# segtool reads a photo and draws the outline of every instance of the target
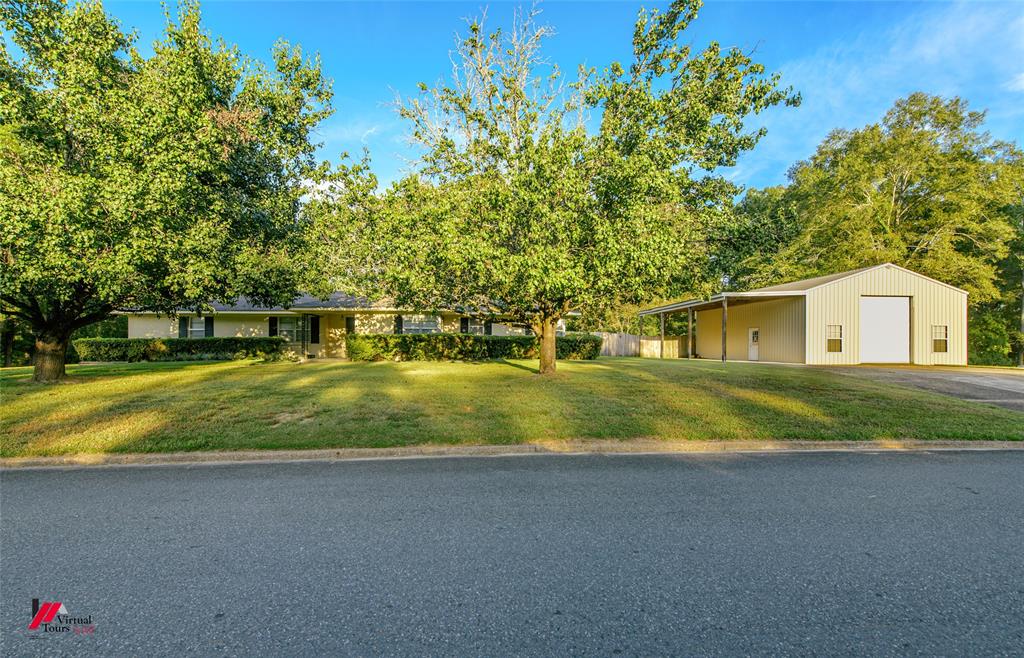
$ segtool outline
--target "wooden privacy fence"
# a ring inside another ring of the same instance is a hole
[[[638,356],[640,351],[640,345],[639,336],[626,333],[598,332],[592,332],[593,334],[602,338],[601,356]]]
[[[593,332],[593,334],[602,337],[601,356],[639,356],[647,358],[661,358],[660,340],[659,336],[639,336],[627,333]],[[678,358],[686,356],[686,336],[665,336],[664,358]]]

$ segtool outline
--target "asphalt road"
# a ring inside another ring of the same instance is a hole
[[[631,456],[561,456],[7,471],[0,475],[0,626],[3,655],[285,655],[306,654],[409,655],[870,654],[1019,655],[1024,653],[1024,452]],[[92,615],[93,636],[27,631],[32,597],[63,603],[71,615]]]

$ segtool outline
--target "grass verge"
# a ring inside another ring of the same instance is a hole
[[[571,439],[742,440],[1024,439],[1024,417],[1019,413],[899,386],[873,382],[825,370],[796,367],[675,360],[601,359],[591,362],[559,362],[559,374],[549,379],[534,375],[534,362],[443,363],[439,362],[382,363],[310,362],[304,364],[244,362],[106,364],[72,366],[68,382],[51,386],[31,384],[27,367],[0,371],[0,457],[96,453],[408,446],[426,444],[512,444]]]

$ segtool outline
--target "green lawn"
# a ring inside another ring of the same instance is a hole
[[[27,368],[2,370],[0,456],[16,456],[108,452],[400,446],[415,444],[508,444],[565,439],[844,439],[1024,439],[1024,418],[1021,414],[911,389],[880,384],[819,369],[763,365],[602,358],[593,362],[559,362],[559,375],[549,379],[534,375],[535,362],[445,363],[431,362],[383,363],[309,362],[304,364],[245,362],[122,364],[72,366],[68,383],[46,386],[29,383]]]

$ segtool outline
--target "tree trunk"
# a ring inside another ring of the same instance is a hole
[[[543,318],[540,323],[539,327],[540,353],[540,361],[539,374],[544,375],[550,375],[556,373],[556,333],[557,321],[553,318]]]
[[[69,336],[60,334],[43,333],[36,336],[35,347],[35,352],[33,360],[34,368],[33,381],[40,383],[52,383],[60,380],[66,375],[65,362]]]
[[[15,335],[15,330],[5,325],[2,335],[3,367],[11,367],[13,363],[13,351]]]

